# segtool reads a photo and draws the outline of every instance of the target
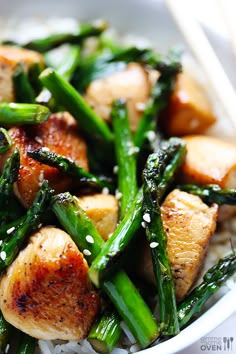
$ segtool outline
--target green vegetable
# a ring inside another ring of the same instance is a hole
[[[115,312],[109,308],[105,310],[105,311],[100,319],[94,323],[90,331],[87,339],[90,343],[94,349],[96,351],[103,354],[109,354],[113,350],[117,343],[120,337],[121,333],[120,320],[120,316]]]
[[[199,186],[189,184],[187,185],[183,185],[179,186],[180,189],[187,192],[198,196],[203,199],[203,201],[209,204],[216,203],[219,205],[225,205],[223,204],[232,205],[236,205],[236,189],[224,189],[217,185],[211,184],[213,185],[207,185],[199,187]]]
[[[193,316],[202,310],[203,306],[209,298],[212,295],[221,287],[223,283],[233,275],[236,271],[236,255],[234,251],[232,254],[228,255],[223,258],[215,265],[206,272],[203,278],[202,283],[195,288],[178,306],[178,315],[180,327],[185,326]]]
[[[32,206],[28,210],[25,217],[23,222],[16,229],[12,231],[10,235],[10,239],[4,240],[2,244],[0,249],[1,253],[0,262],[0,272],[3,272],[14,260],[23,244],[26,240],[30,233],[38,227],[41,222],[42,215],[46,206],[50,199],[52,194],[52,190],[49,186],[47,181],[44,181],[41,187],[34,200]]]
[[[0,310],[0,352],[1,354],[5,353],[5,350],[10,338],[12,327],[5,319],[3,316],[2,312]]]
[[[35,94],[22,64],[20,62],[17,67],[15,72],[14,73],[12,78],[14,87],[15,99],[16,102],[21,103],[33,103],[34,101]]]
[[[107,188],[111,191],[114,189],[110,182],[104,178],[100,178],[88,172],[84,169],[80,167],[72,160],[61,155],[52,152],[46,151],[42,148],[40,148],[32,151],[28,150],[28,155],[32,158],[40,162],[50,166],[58,168],[62,172],[71,176],[78,179],[80,182],[88,184],[96,187],[100,189]]]
[[[36,346],[37,342],[37,340],[24,333],[20,333],[20,339],[19,346],[18,346],[16,354],[33,354],[35,351]]]
[[[140,344],[142,348],[144,348],[151,344],[159,335],[159,330],[157,325],[153,318],[149,309],[128,277],[123,271],[119,271],[108,281],[103,283],[102,287],[107,293],[120,315],[128,325],[131,331]],[[80,250],[82,250],[89,264],[90,264],[99,253],[104,242],[91,221],[79,205],[77,198],[73,197],[68,193],[63,193],[53,197],[52,208],[62,226],[72,238]],[[93,243],[91,240],[88,236],[92,236]]]
[[[0,128],[0,155],[1,155],[7,152],[11,148],[12,144],[12,140],[6,129],[2,128]]]
[[[6,239],[9,237],[9,233],[8,235],[7,231],[12,229],[13,228],[15,229],[19,227],[19,226],[24,220],[24,216],[21,217],[15,220],[11,221],[6,224],[0,226],[0,240]],[[13,212],[16,213],[16,211]]]
[[[48,119],[50,113],[48,108],[41,105],[36,104],[18,103],[0,103],[0,124],[6,126],[18,125],[29,124],[37,124],[42,123]]]
[[[52,69],[45,69],[40,76],[40,79],[44,85],[52,94],[56,101],[64,106],[74,117],[78,122],[82,129],[88,134],[101,137],[103,139],[107,142],[112,142],[113,136],[105,122],[99,117],[96,114],[89,106],[85,101],[81,95],[76,91],[72,85],[71,85],[57,73]]]
[[[146,166],[143,172],[144,187],[144,198],[143,209],[146,228],[146,234],[150,247],[152,257],[154,274],[155,275],[158,293],[160,314],[160,318],[163,334],[168,335],[176,335],[179,331],[179,327],[177,311],[174,285],[171,268],[167,252],[167,237],[163,227],[160,207],[158,201],[158,193],[159,183],[163,176],[158,172],[159,158],[158,153],[150,155],[147,161]]]
[[[130,129],[126,104],[123,100],[116,100],[113,104],[111,114],[114,132],[114,137],[116,157],[118,168],[118,190],[121,194],[120,207],[120,219],[123,219],[127,211],[131,206],[134,199],[137,193],[136,161],[135,152]]]
[[[107,23],[101,20],[93,23],[83,23],[79,26],[78,30],[73,33],[60,33],[51,35],[45,38],[33,40],[23,45],[26,48],[34,50],[40,52],[45,52],[51,49],[59,46],[65,43],[73,43],[80,44],[82,40],[88,37],[93,36],[97,36],[101,34],[107,27]]]
[[[143,191],[141,187],[131,207],[122,221],[118,226],[111,237],[109,238],[99,254],[93,262],[89,270],[89,275],[91,279],[96,286],[100,285],[101,280],[104,280],[110,273],[116,269],[122,260],[122,256],[127,249],[137,233],[141,225],[142,218]],[[162,177],[159,183],[159,189],[157,197],[159,201],[160,201],[172,181],[177,169],[183,161],[185,154],[185,144],[183,140],[177,138],[173,138],[161,145],[161,149],[159,153],[160,167],[160,172]]]

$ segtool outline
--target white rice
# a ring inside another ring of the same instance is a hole
[[[0,29],[0,41],[4,39],[12,39],[22,43],[35,38],[39,38],[55,32],[74,31],[78,28],[78,20],[70,18],[59,19],[52,18],[45,21],[36,18],[23,22],[17,18],[6,19],[0,17],[1,28]],[[224,222],[224,231],[217,232],[212,241],[209,248],[202,274],[216,263],[219,259],[223,257],[231,251],[231,243],[236,247],[236,218]],[[90,344],[87,340],[71,341],[60,343],[51,341],[39,340],[38,343],[39,347],[36,351],[36,354],[96,354]],[[208,93],[213,104],[216,115],[219,117],[219,121],[214,128],[209,129],[209,135],[217,135],[228,140],[235,140],[235,135],[228,122],[224,117],[224,113],[210,93]],[[122,320],[121,327],[123,331],[122,348],[115,348],[111,354],[125,354],[137,352],[140,348],[126,324]],[[183,64],[187,71],[190,71],[205,87],[209,86],[199,67],[190,55],[184,55],[183,60]],[[216,303],[218,299],[224,295],[236,285],[236,275],[225,283],[217,293],[211,297],[204,309],[204,311]],[[142,48],[147,47],[151,47],[151,43],[147,39],[138,37],[133,35],[127,35],[122,41],[129,46],[134,44]],[[111,29],[107,34],[119,39],[116,32]],[[105,187],[101,193],[107,194],[110,191]],[[93,47],[97,44],[88,42],[88,47]],[[158,307],[157,305],[153,315],[158,315]],[[5,254],[0,254],[1,258],[4,258]],[[141,226],[145,227],[144,221]],[[199,282],[202,280],[200,276]]]

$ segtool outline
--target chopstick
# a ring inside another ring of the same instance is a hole
[[[235,0],[218,0],[218,4],[220,11],[222,15],[222,18],[226,27],[228,33],[228,37],[231,43],[231,45],[235,55],[236,55],[236,30],[235,11],[236,7],[235,4]]]
[[[236,129],[236,94],[233,87],[222,66],[201,27],[196,20],[189,9],[186,1],[184,4],[180,1],[172,0],[166,0],[166,3],[186,41],[204,71],[213,90],[216,96],[221,103],[224,110],[235,129]]]

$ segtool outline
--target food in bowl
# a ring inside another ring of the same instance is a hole
[[[59,34],[21,44],[9,42],[0,46],[0,58],[3,81],[0,87],[1,155],[1,242],[0,265],[2,273],[0,299],[3,334],[2,348],[8,345],[9,323],[21,331],[20,346],[35,349],[37,339],[42,352],[91,352],[90,343],[97,352],[109,352],[118,347],[133,352],[150,346],[175,335],[199,312],[206,301],[235,271],[236,258],[233,250],[206,273],[200,285],[196,285],[202,268],[211,253],[207,254],[209,242],[213,242],[219,216],[228,220],[235,211],[235,180],[236,150],[235,145],[207,136],[207,129],[217,121],[205,91],[181,65],[178,53],[172,52],[166,57],[149,48],[128,47],[104,34],[106,23],[83,23],[75,33]],[[222,157],[220,161],[211,154],[205,154],[206,150],[218,151]],[[68,343],[48,342],[67,339]]]

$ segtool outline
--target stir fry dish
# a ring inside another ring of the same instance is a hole
[[[105,20],[92,23],[81,23],[76,33],[57,33],[25,43],[6,41],[0,45],[0,269],[0,353],[8,352],[33,354],[40,349],[43,354],[46,343],[55,347],[55,353],[63,353],[64,340],[78,346],[84,341],[99,353],[110,354],[116,347],[132,352],[147,348],[176,335],[202,312],[207,301],[236,271],[236,257],[233,242],[228,241],[230,252],[219,257],[217,263],[204,272],[210,252],[207,247],[214,241],[216,232],[236,214],[236,146],[216,136],[209,136],[208,129],[216,124],[217,119],[205,89],[182,65],[180,53],[173,50],[164,56],[153,49],[127,45],[109,35]]]

